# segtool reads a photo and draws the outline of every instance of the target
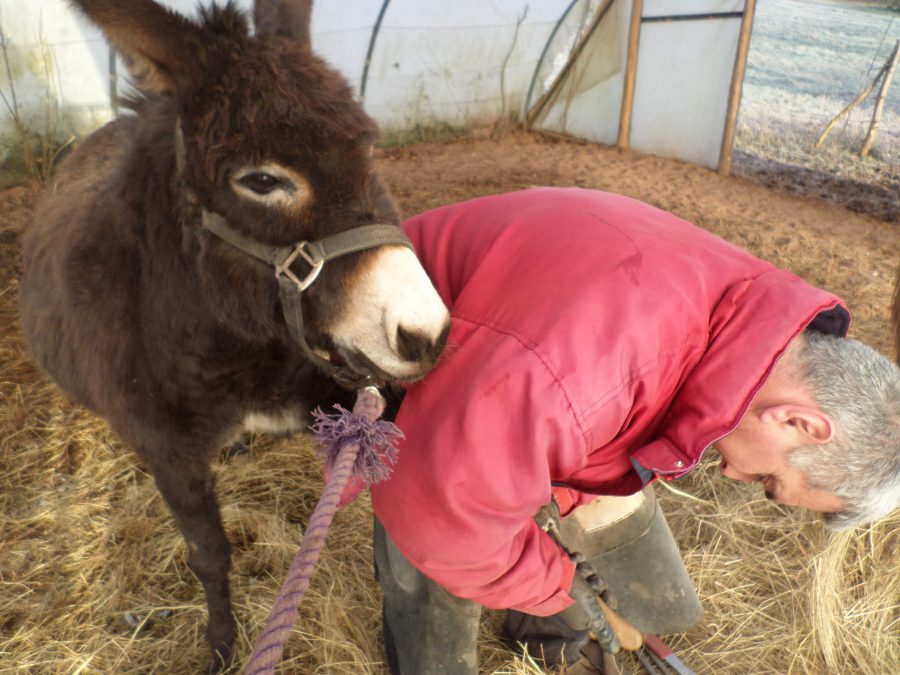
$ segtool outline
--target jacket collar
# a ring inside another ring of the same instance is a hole
[[[643,467],[670,478],[678,478],[695,468],[706,449],[737,426],[753,399],[792,340],[810,325],[843,337],[849,326],[849,314],[835,295],[813,287],[792,273],[776,269],[732,286],[717,305],[711,317],[708,348],[686,379],[675,399],[656,439],[633,452],[633,460]]]

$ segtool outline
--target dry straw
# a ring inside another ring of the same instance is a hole
[[[70,405],[30,365],[17,332],[15,302],[18,275],[17,240],[34,204],[34,192],[20,189],[0,196],[0,497],[0,673],[185,673],[201,671],[208,659],[203,634],[205,607],[200,586],[187,568],[184,544],[175,530],[151,480],[121,447],[104,422]],[[707,611],[701,626],[669,642],[698,673],[884,674],[900,672],[900,593],[898,515],[873,528],[830,536],[812,517],[767,504],[756,487],[721,480],[712,460],[672,490],[657,489]],[[239,626],[238,662],[244,662],[270,608],[322,487],[319,463],[307,439],[282,440],[249,438],[248,451],[216,466],[225,526],[234,545],[233,592]],[[339,513],[286,652],[283,673],[385,673],[380,636],[380,593],[372,575],[370,506],[364,497]],[[794,268],[844,295],[856,309],[858,336],[884,349],[887,342],[882,326],[892,269],[879,262],[876,277],[815,256],[816,234],[795,232],[788,240],[764,223],[752,222],[735,231],[724,221],[709,221],[706,226]],[[531,657],[508,650],[497,638],[502,614],[485,611],[481,657],[486,671],[507,675],[538,675],[543,670]],[[427,163],[413,152],[406,165],[393,164],[398,191],[416,205],[415,185],[440,184],[420,176],[423,166],[440,166],[442,146],[432,146]],[[598,150],[550,143],[539,150],[556,167],[584,152],[589,166]],[[618,189],[587,169],[556,179]],[[515,156],[516,146],[486,142],[480,156]],[[885,240],[858,244],[857,256],[877,255]],[[688,174],[699,183],[722,179],[699,171]],[[601,156],[609,164],[624,160],[613,152]],[[631,157],[628,166],[649,165],[651,160]],[[698,200],[683,208],[689,218]],[[534,183],[554,180],[535,174]]]

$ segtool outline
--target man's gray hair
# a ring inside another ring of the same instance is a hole
[[[835,494],[845,501],[845,510],[824,516],[828,525],[836,529],[843,529],[872,522],[887,515],[900,504],[900,368],[876,351],[854,340],[807,330],[792,362],[822,411],[834,421],[833,437],[829,442],[798,448],[791,453],[789,462],[804,473],[811,487]]]

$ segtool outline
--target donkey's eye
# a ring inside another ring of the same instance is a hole
[[[295,210],[303,207],[311,197],[311,190],[308,180],[295,168],[270,161],[264,163],[242,167],[233,172],[229,178],[230,186],[241,199],[263,205],[269,208],[277,208]]]
[[[245,187],[260,195],[267,195],[277,188],[283,186],[283,181],[269,174],[261,172],[254,172],[246,175],[240,178],[238,182]]]

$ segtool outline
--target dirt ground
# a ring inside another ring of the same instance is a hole
[[[150,481],[101,422],[67,404],[26,361],[16,323],[19,238],[30,217],[37,190],[24,186],[0,194],[0,515],[0,673],[196,672],[205,662],[203,595],[186,567],[184,549]],[[874,594],[895,587],[900,518],[894,517],[878,528],[839,539],[838,549],[812,517],[768,504],[755,487],[726,482],[711,464],[660,496],[707,609],[702,625],[670,642],[697,673],[900,673],[900,614],[896,594],[885,599]],[[887,324],[891,286],[900,258],[900,225],[878,202],[852,211],[825,199],[798,195],[679,162],[535,135],[515,134],[508,137],[382,148],[377,161],[405,215],[460,200],[539,185],[577,186],[626,194],[681,216],[845,298],[855,315],[850,334],[890,355]],[[320,491],[318,461],[306,444],[254,437],[247,454],[217,468],[224,519],[235,546],[234,601],[241,628],[238,662],[246,658],[296,547],[299,533]],[[288,672],[384,673],[379,631],[379,595],[371,575],[369,505],[363,498],[340,513],[287,654]],[[494,640],[498,617],[488,612],[482,656],[483,670],[495,673],[543,672],[517,659]],[[867,201],[863,190],[852,198]]]

